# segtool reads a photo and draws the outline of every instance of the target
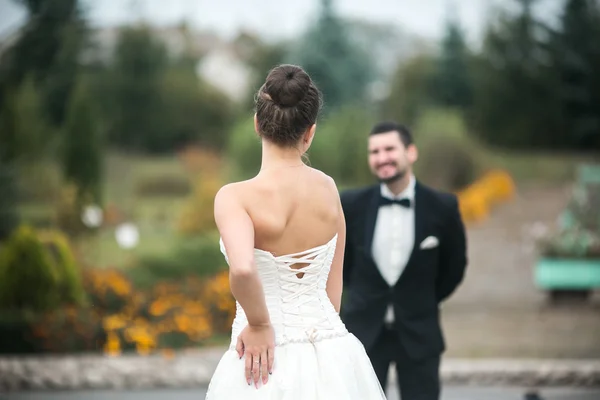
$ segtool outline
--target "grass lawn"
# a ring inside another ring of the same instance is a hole
[[[123,216],[123,220],[137,224],[140,236],[137,248],[131,249],[121,249],[117,244],[114,227],[103,229],[97,235],[83,238],[73,243],[77,252],[87,264],[99,267],[127,265],[141,254],[164,254],[170,250],[177,239],[176,227],[182,207],[188,199],[184,196],[146,196],[136,193],[139,183],[157,176],[169,176],[178,177],[183,180],[190,178],[177,158],[173,156],[167,157],[135,157],[118,154],[110,154],[106,160],[105,184],[104,191],[106,204],[114,204]],[[55,212],[53,202],[36,201],[20,204],[20,211],[23,221],[38,226],[52,226]]]

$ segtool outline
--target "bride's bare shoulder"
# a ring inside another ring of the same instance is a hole
[[[329,189],[333,189],[333,190],[337,191],[337,185],[334,179],[319,169],[311,168],[318,182]]]
[[[241,199],[247,190],[251,180],[246,180],[244,181],[234,182],[226,184],[220,188],[217,192],[215,196],[215,203],[222,202],[230,202],[236,199]]]

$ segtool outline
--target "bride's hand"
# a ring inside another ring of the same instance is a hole
[[[255,386],[258,387],[259,376],[262,375],[262,381],[265,385],[268,380],[268,375],[272,373],[274,358],[275,336],[273,327],[269,324],[256,326],[248,325],[241,332],[237,340],[236,349],[240,358],[245,354],[245,374],[248,385],[254,380]]]

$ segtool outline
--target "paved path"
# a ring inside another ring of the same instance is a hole
[[[120,392],[112,391],[87,391],[46,393],[38,392],[19,393],[7,395],[0,395],[0,400],[162,400],[166,399],[173,400],[203,400],[206,393],[206,389],[166,390]],[[442,400],[522,400],[526,389],[520,388],[481,388],[459,387],[448,387],[443,391]],[[600,388],[596,390],[583,390],[567,388],[541,389],[539,392],[544,400],[596,400],[600,398]],[[388,400],[399,400],[395,391],[388,395]]]
[[[538,227],[553,228],[561,211],[567,203],[570,195],[570,186],[560,187],[533,187],[520,189],[511,202],[497,206],[487,220],[468,226],[468,242],[469,264],[464,283],[443,307],[442,318],[448,345],[446,356],[465,358],[471,357],[562,358],[600,358],[600,292],[587,304],[566,307],[550,307],[546,301],[546,294],[535,287],[533,279],[534,267],[538,254],[531,232]]]

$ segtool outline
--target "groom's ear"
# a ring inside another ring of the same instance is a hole
[[[415,144],[410,144],[407,148],[407,155],[408,161],[412,164],[416,162],[418,158],[418,150]]]

